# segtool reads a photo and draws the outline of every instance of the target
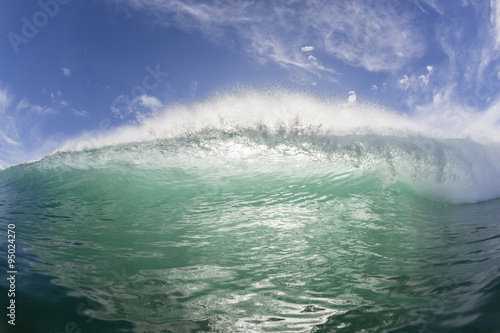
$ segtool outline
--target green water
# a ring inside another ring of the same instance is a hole
[[[6,235],[7,223],[15,223],[18,237],[17,326],[3,324],[2,331],[13,332],[466,332],[499,332],[500,290],[500,201],[494,199],[476,204],[456,203],[471,201],[494,187],[480,191],[472,185],[483,186],[467,156],[487,148],[465,141],[426,141],[416,138],[395,138],[375,136],[310,137],[267,136],[261,133],[207,133],[199,135],[56,154],[38,162],[18,166],[0,172],[1,231]],[[3,281],[1,294],[7,293],[8,285]]]

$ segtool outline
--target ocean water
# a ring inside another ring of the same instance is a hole
[[[265,95],[228,96],[190,106],[179,106],[138,125],[75,139],[57,152],[37,161],[0,170],[0,222],[3,271],[7,271],[7,229],[14,223],[16,235],[16,326],[8,325],[3,313],[1,332],[441,332],[500,332],[500,150],[498,144],[450,135],[431,136],[425,124],[374,107],[325,103],[303,95],[286,94]],[[1,309],[7,309],[9,284],[5,278],[0,281]]]

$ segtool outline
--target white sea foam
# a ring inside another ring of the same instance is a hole
[[[371,104],[349,103],[320,99],[306,94],[282,90],[266,91],[247,90],[234,93],[221,94],[202,102],[165,108],[164,112],[145,119],[138,125],[120,127],[109,133],[96,136],[83,136],[66,143],[62,150],[73,151],[161,139],[192,137],[208,131],[241,133],[250,131],[265,136],[275,136],[289,138],[319,137],[338,138],[355,137],[348,139],[347,147],[358,147],[343,152],[345,161],[357,160],[358,165],[374,163],[385,163],[394,175],[395,179],[407,183],[420,194],[456,203],[475,202],[500,197],[500,155],[499,106],[482,113],[475,113],[448,106],[441,115],[438,111],[426,112],[419,110],[412,116],[402,114]],[[322,145],[322,153],[330,159],[337,153]],[[239,156],[233,148],[226,157]],[[253,146],[253,160],[260,157]],[[268,154],[263,147],[262,157],[269,158]],[[242,148],[240,157],[244,158],[246,150]],[[245,146],[241,141],[235,146]]]
[[[152,117],[143,119],[140,124],[120,127],[109,133],[88,133],[67,142],[60,150],[78,150],[127,143],[182,136],[209,129],[226,131],[230,130],[245,129],[265,130],[271,133],[309,132],[313,131],[317,134],[346,135],[371,134],[405,136],[422,136],[428,138],[468,138],[481,143],[500,142],[500,109],[498,105],[483,113],[475,113],[448,106],[446,110],[432,110],[432,113],[418,112],[411,117],[373,104],[359,103],[349,103],[320,99],[306,94],[281,90],[266,91],[248,90],[234,93],[220,94],[202,102],[165,107],[163,111]]]

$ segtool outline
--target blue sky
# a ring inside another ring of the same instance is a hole
[[[29,1],[3,0],[0,6],[0,168],[42,157],[81,132],[98,133],[124,124],[139,122],[149,114],[169,105],[200,100],[217,92],[237,86],[278,86],[322,96],[348,100],[355,103],[374,102],[406,114],[430,113],[450,122],[466,113],[498,115],[497,97],[500,90],[500,4],[495,1],[441,1],[433,0],[395,1],[293,1],[93,0],[51,0]]]

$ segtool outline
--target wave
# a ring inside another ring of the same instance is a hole
[[[246,179],[253,182],[280,181],[284,184],[307,184],[324,183],[321,188],[324,194],[348,193],[359,190],[359,186],[382,191],[392,186],[403,185],[422,196],[453,203],[471,203],[500,197],[500,163],[498,149],[462,139],[448,139],[434,140],[418,137],[401,137],[374,135],[358,135],[336,136],[270,134],[265,131],[207,131],[176,138],[118,145],[75,152],[60,152],[35,163],[10,168],[0,174],[4,178],[25,178],[27,174],[84,181],[85,177],[95,181],[96,175],[104,173],[109,181],[119,176],[144,182],[144,177],[162,182],[177,182],[206,184],[219,182],[223,179]],[[35,177],[30,177],[30,182],[37,181]]]
[[[96,136],[86,135],[66,143],[57,153],[31,164],[10,168],[0,173],[1,178],[19,177],[29,170],[52,172],[77,172],[83,170],[106,170],[140,176],[145,173],[169,182],[163,175],[179,170],[175,177],[195,179],[200,182],[219,181],[223,175],[231,180],[240,177],[258,182],[264,179],[281,179],[285,182],[328,183],[321,191],[349,193],[359,184],[376,184],[378,191],[394,186],[402,186],[422,196],[452,203],[473,203],[500,197],[500,145],[491,141],[476,142],[469,138],[433,137],[425,123],[372,105],[348,104],[322,100],[304,94],[282,91],[262,92],[248,92],[222,95],[200,103],[173,107],[143,121],[138,125],[125,126]]]

